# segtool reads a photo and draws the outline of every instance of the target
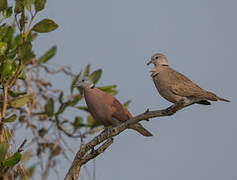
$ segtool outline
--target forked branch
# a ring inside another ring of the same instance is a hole
[[[181,101],[176,104],[166,109],[151,111],[147,110],[147,111],[141,114],[130,119],[116,127],[112,128],[105,132],[101,133],[86,144],[81,144],[81,146],[75,157],[73,162],[65,177],[65,180],[74,180],[78,179],[78,178],[80,171],[81,166],[105,151],[113,142],[112,136],[113,137],[119,134],[129,127],[132,124],[138,123],[138,122],[143,120],[147,120],[151,118],[166,116],[170,116],[177,112],[179,110],[183,109],[183,108],[188,106],[186,103],[185,105],[183,101]],[[106,141],[105,143],[101,145],[98,149],[94,150],[94,147],[104,142],[105,140]],[[88,152],[91,150],[90,154]]]

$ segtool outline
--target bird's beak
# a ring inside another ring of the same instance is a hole
[[[149,65],[152,63],[152,60],[151,60],[146,64]]]

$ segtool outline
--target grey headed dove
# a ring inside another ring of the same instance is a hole
[[[148,65],[152,63],[154,64],[154,68],[150,71],[152,72],[151,76],[157,89],[161,96],[165,98],[167,100],[173,103],[177,103],[181,100],[185,102],[184,103],[188,105],[196,103],[205,105],[209,105],[212,104],[208,101],[216,101],[220,100],[221,101],[230,102],[229,100],[219,97],[213,93],[205,90],[201,88],[185,76],[171,68],[168,64],[168,61],[164,54],[158,53],[151,57],[151,60],[146,64]]]
[[[100,124],[106,126],[104,127],[112,126],[116,126],[124,122],[133,117],[129,111],[113,96],[95,87],[95,86],[89,77],[86,76],[79,80],[79,81],[76,86],[79,86],[83,87],[85,99],[89,111],[95,120]],[[151,136],[153,135],[140,124],[138,123],[131,125],[129,128],[133,129],[137,131],[144,136]]]

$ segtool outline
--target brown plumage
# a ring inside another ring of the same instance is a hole
[[[85,100],[89,111],[95,120],[100,124],[104,125],[105,127],[112,126],[116,126],[124,122],[133,117],[129,111],[113,96],[95,87],[93,83],[88,77],[84,77],[79,83],[83,88],[84,90]],[[140,124],[138,123],[130,126],[130,128],[135,130],[145,136],[151,136],[153,135]]]
[[[187,77],[168,66],[168,61],[166,57],[162,54],[159,54],[159,53],[152,56],[151,60],[148,64],[152,63],[156,66],[151,70],[152,74],[152,78],[158,91],[162,97],[173,103],[175,103],[181,100],[183,100],[189,104],[197,103],[199,104],[208,105],[212,104],[208,101],[216,101],[220,100],[221,101],[230,102],[229,100],[219,97],[213,93],[205,90],[201,88],[196,84],[194,83],[188,78]]]

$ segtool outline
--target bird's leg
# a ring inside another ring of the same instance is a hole
[[[176,103],[172,105],[167,108],[166,109],[167,114],[168,113],[172,111],[173,113],[174,108],[176,105]]]
[[[188,105],[186,105],[187,103],[186,104],[185,99],[182,99],[172,105],[166,109],[167,114],[168,113],[172,113],[172,114],[176,112],[181,108],[179,107],[183,107],[184,105],[184,107]]]

